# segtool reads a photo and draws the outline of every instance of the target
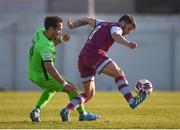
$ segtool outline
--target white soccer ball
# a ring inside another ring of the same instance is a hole
[[[142,94],[144,92],[149,95],[151,94],[153,90],[153,86],[151,82],[149,80],[145,79],[141,79],[137,81],[135,86],[135,90],[138,95]]]

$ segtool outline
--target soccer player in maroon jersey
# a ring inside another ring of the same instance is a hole
[[[131,92],[128,83],[127,79],[126,79],[124,71],[117,65],[115,61],[114,61],[110,58],[106,56],[106,53],[112,45],[116,42],[116,43],[124,45],[131,49],[133,49],[137,47],[137,43],[135,42],[129,41],[124,37],[123,36],[131,33],[131,31],[135,30],[136,26],[136,23],[133,17],[129,15],[124,15],[117,21],[119,22],[107,22],[100,20],[88,17],[85,17],[78,20],[74,22],[72,22],[70,18],[67,23],[67,24],[70,29],[74,29],[81,26],[88,25],[89,25],[94,28],[90,34],[85,45],[81,51],[79,56],[78,65],[79,70],[83,84],[85,89],[83,93],[72,100],[61,112],[61,116],[64,120],[69,118],[69,115],[71,111],[78,107],[81,103],[85,103],[92,99],[95,94],[95,77],[96,73],[100,74],[101,73],[105,74],[113,78],[116,84],[119,91],[124,97],[128,103],[131,108],[134,109],[146,99],[147,95],[146,93],[142,93],[142,94],[134,97]]]

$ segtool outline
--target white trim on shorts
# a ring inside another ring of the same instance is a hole
[[[104,62],[100,64],[98,68],[96,69],[96,73],[98,73],[99,74],[105,66],[111,62],[113,61],[111,60],[113,59],[109,58],[108,59],[104,61]]]
[[[93,76],[88,76],[90,77],[81,78],[82,83],[88,81],[92,81],[96,78]]]

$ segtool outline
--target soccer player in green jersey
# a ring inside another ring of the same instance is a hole
[[[65,41],[68,41],[70,37],[68,34],[62,34],[63,26],[63,19],[57,16],[49,16],[45,18],[44,23],[44,27],[40,27],[36,32],[33,38],[30,50],[29,58],[28,73],[29,79],[35,84],[43,89],[43,92],[40,98],[35,107],[30,114],[31,121],[34,122],[40,122],[40,112],[43,107],[47,104],[56,92],[66,92],[71,100],[77,96],[78,94],[78,89],[65,79],[58,71],[54,65],[56,54],[55,46]],[[80,121],[84,121],[95,120],[99,118],[99,116],[95,114],[85,111],[84,105],[82,104],[81,106],[77,108],[77,110],[80,114],[79,119]]]

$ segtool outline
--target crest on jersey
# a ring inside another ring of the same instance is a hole
[[[51,60],[52,58],[52,57],[51,53],[47,52],[45,52],[44,55],[44,60]]]

